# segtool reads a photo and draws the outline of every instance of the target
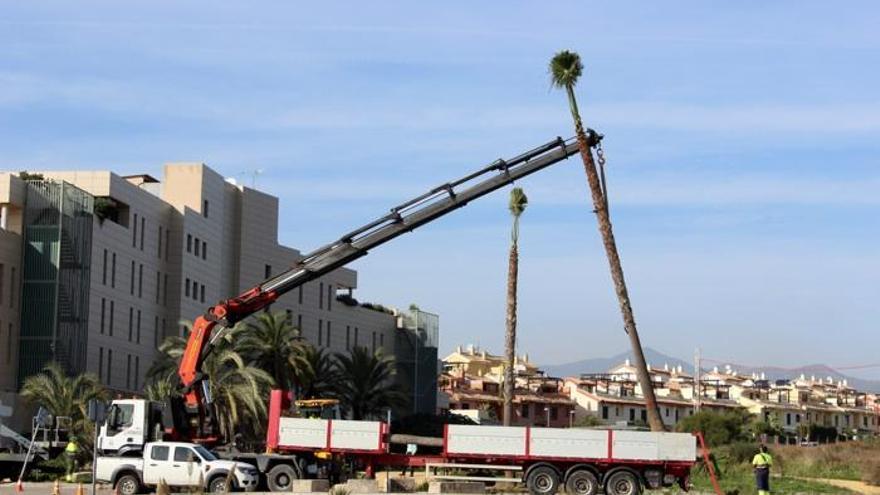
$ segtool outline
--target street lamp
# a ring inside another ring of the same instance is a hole
[[[550,413],[549,415],[550,408],[548,407],[544,407],[544,409],[546,420],[546,427],[550,428]]]

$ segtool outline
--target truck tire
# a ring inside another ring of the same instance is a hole
[[[546,465],[533,467],[527,475],[526,484],[530,493],[534,495],[551,495],[557,492],[559,485],[559,475],[554,468]]]
[[[267,474],[267,484],[270,491],[275,492],[287,492],[291,491],[293,481],[298,478],[295,468],[288,464],[278,464],[271,468]]]
[[[579,469],[569,474],[565,484],[565,489],[568,494],[575,495],[596,495],[599,490],[599,483],[597,477],[591,471],[584,469]]]
[[[208,485],[208,491],[211,493],[227,493],[227,491],[231,492],[236,490],[235,479],[231,480],[229,490],[227,490],[226,481],[227,483],[227,476],[223,475],[218,475],[211,479]]]
[[[612,474],[607,480],[605,484],[605,493],[608,495],[639,495],[641,492],[641,484],[637,476],[633,473],[629,471],[619,471]]]
[[[120,495],[135,495],[140,492],[140,481],[136,474],[127,473],[120,476],[116,481],[115,488]]]

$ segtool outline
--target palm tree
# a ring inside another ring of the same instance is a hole
[[[335,355],[336,365],[339,373],[338,384],[340,403],[349,413],[352,419],[358,420],[376,416],[393,407],[402,407],[406,405],[406,397],[392,381],[394,374],[394,366],[393,359],[383,356],[380,351],[372,354],[364,347],[354,347],[348,355],[340,354]]]
[[[274,382],[272,376],[265,371],[249,364],[246,359],[236,349],[230,336],[237,330],[234,330],[216,342],[202,364],[202,370],[205,375],[211,395],[214,399],[220,430],[227,439],[232,439],[239,424],[261,425],[266,414],[266,401],[268,393]],[[165,339],[159,347],[159,355],[147,372],[148,385],[147,392],[158,397],[171,390],[177,393],[175,389],[178,383],[177,371],[180,359],[187,343],[183,338],[173,336]]]
[[[21,393],[25,400],[34,405],[43,406],[52,416],[70,418],[69,434],[83,447],[82,456],[90,455],[94,431],[94,424],[88,420],[88,404],[90,400],[107,401],[109,392],[101,385],[99,377],[92,373],[86,373],[73,376],[69,376],[57,362],[49,362],[41,372],[26,378],[23,384]]]
[[[292,325],[288,316],[285,312],[278,312],[272,313],[262,312],[243,326],[234,330],[236,350],[250,362],[250,364],[268,372],[273,378],[276,386],[285,390],[291,390],[294,385],[294,379],[301,364],[301,356],[303,352],[303,347],[300,331]]]
[[[521,188],[516,187],[511,190],[508,207],[513,219],[508,265],[507,300],[505,345],[506,361],[504,369],[503,410],[503,424],[507,426],[511,425],[513,414],[513,402],[515,390],[515,361],[517,314],[518,257],[519,220],[528,203],[528,198]]]
[[[330,398],[337,395],[337,385],[338,371],[333,359],[323,350],[310,345],[303,345],[298,353],[297,364],[295,371],[295,379],[297,391],[297,397],[306,399],[321,398]]]
[[[634,356],[639,383],[645,398],[648,422],[653,431],[665,431],[665,427],[660,416],[653,388],[637,330],[620,260],[614,237],[605,195],[602,189],[596,167],[593,161],[591,146],[584,130],[573,88],[583,71],[583,65],[577,53],[565,50],[554,55],[549,66],[552,85],[565,89],[568,97],[569,106],[574,123],[581,156],[583,161],[601,236],[609,263],[612,278],[624,322],[624,328],[628,335]]]

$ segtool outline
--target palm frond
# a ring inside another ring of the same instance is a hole
[[[579,55],[575,52],[567,50],[562,50],[554,55],[549,65],[549,70],[551,77],[551,82],[553,86],[561,88],[569,88],[575,86],[584,69]]]

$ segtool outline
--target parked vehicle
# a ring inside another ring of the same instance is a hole
[[[163,481],[170,487],[201,487],[214,493],[239,490],[254,491],[259,483],[259,472],[254,466],[245,463],[220,459],[204,447],[197,444],[181,442],[155,442],[146,444],[141,457],[102,456],[97,459],[96,470],[96,480],[108,482],[122,495],[133,495],[157,486]]]

